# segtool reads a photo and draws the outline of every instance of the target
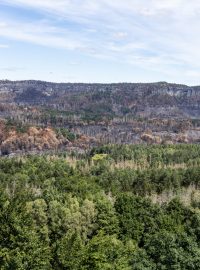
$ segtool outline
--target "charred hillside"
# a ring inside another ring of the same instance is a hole
[[[199,106],[200,102],[200,87],[189,87],[185,85],[172,84],[164,82],[152,83],[130,83],[108,84],[93,84],[53,83],[38,81],[0,81],[0,101],[10,103],[16,103],[22,105],[46,105],[59,110],[68,110],[75,113],[88,113],[92,112],[102,114],[119,116],[126,115],[133,115],[149,117],[149,116],[180,117],[200,117],[200,110]]]
[[[0,117],[6,121],[11,121],[12,125],[33,127],[44,128],[65,128],[72,133],[92,138],[99,143],[126,144],[145,143],[177,143],[200,142],[200,86],[189,87],[185,85],[162,82],[152,83],[129,83],[107,84],[60,83],[54,83],[39,81],[0,81]]]

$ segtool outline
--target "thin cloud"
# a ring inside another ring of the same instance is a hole
[[[50,47],[60,48],[68,50],[76,50],[83,54],[120,63],[126,63],[138,67],[153,71],[158,70],[164,74],[172,72],[178,76],[185,73],[189,79],[194,77],[200,69],[200,29],[199,24],[200,4],[199,0],[188,1],[188,0],[122,0],[56,0],[35,0],[3,0],[1,2],[7,5],[18,7],[36,12],[38,16],[45,20],[41,21],[34,19],[30,20],[23,18],[12,19],[6,18],[0,25],[0,36],[11,39],[19,40]]]
[[[8,49],[10,46],[6,44],[0,44],[0,49]]]
[[[52,25],[44,24],[43,22],[31,23],[27,23],[15,21],[10,21],[6,23],[3,25],[5,26],[0,28],[0,36],[6,38],[22,41],[24,41],[44,46],[57,48],[61,48],[70,50],[77,49],[82,47],[81,43],[76,39],[73,37],[73,33],[69,31],[64,31],[63,33],[63,29],[55,27],[52,27]]]
[[[6,72],[16,72],[22,70],[26,69],[25,68],[19,67],[0,67],[0,70]]]

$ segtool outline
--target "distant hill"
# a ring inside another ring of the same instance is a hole
[[[107,84],[58,83],[54,83],[38,81],[5,81],[0,81],[0,101],[3,102],[33,105],[47,105],[51,107],[55,107],[61,110],[69,110],[78,113],[86,112],[85,113],[93,112],[118,116],[127,115],[125,114],[149,117],[149,116],[174,117],[200,117],[200,86],[190,87],[185,85],[166,83],[167,82],[149,83],[129,83]]]
[[[195,143],[200,143],[200,86],[196,86],[190,87],[186,85],[167,83],[168,82],[143,83],[90,84],[78,83],[55,83],[31,80],[29,81],[14,81],[2,80],[0,83],[0,118],[7,122],[11,121],[14,125],[22,127],[24,126],[40,128],[63,128],[71,132],[91,139],[92,145],[96,142],[106,144],[106,143],[117,144],[136,144],[143,143],[158,144]]]

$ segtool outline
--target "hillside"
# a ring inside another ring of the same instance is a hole
[[[41,154],[44,152],[50,153],[79,151],[87,149],[93,145],[97,145],[99,143],[93,138],[75,134],[66,129],[60,128],[45,127],[25,126],[21,124],[13,122],[7,121],[7,122],[2,120],[0,123],[0,155],[4,155],[25,154],[29,153],[36,154]]]
[[[109,143],[120,144],[139,144],[143,143],[154,144],[199,143],[200,139],[200,86],[190,87],[184,85],[170,84],[165,82],[151,83],[143,83],[93,84],[53,83],[38,81],[0,81],[0,117],[6,121],[14,123],[15,126],[28,127],[43,129],[48,128],[52,129],[63,128],[74,134],[92,139],[85,139],[92,142],[91,147],[100,143],[105,144]],[[34,149],[34,145],[31,147],[29,143],[23,148]],[[45,149],[43,142],[41,143],[40,149]],[[55,143],[55,148],[63,143]],[[38,139],[40,142],[40,134]]]
[[[199,117],[200,112],[199,108],[200,94],[200,87],[189,87],[185,85],[170,84],[165,82],[151,83],[130,83],[108,84],[91,84],[53,83],[38,81],[0,81],[0,97],[2,102],[9,103],[13,103],[31,105],[45,105],[54,108],[80,114],[94,111],[96,114],[100,113],[112,116],[133,115],[140,116],[181,117]]]

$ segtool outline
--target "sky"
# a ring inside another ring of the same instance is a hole
[[[33,79],[57,82],[97,82],[101,83],[122,82],[147,82],[164,81],[194,85],[200,85],[200,0],[194,0],[72,0],[0,0],[0,79],[20,80]]]

